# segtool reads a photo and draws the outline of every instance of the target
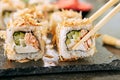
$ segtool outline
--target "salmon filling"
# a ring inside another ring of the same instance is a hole
[[[35,52],[39,50],[39,43],[38,40],[36,38],[31,32],[22,32],[22,31],[18,31],[18,32],[16,32],[13,34],[13,38],[16,46],[15,50],[16,49],[16,51],[18,51],[18,54],[20,52],[20,53],[24,53],[25,52],[26,53],[28,51],[28,52]],[[20,50],[19,51],[17,49],[21,47],[23,49],[23,48],[25,49],[25,48],[28,49],[26,51],[20,51]],[[29,49],[31,49],[32,51],[30,51]],[[32,49],[33,49],[33,50]],[[29,51],[28,50],[29,50]]]
[[[88,30],[83,29],[81,30],[73,30],[67,33],[66,36],[66,41],[65,42],[68,50],[71,50],[72,47],[85,36],[88,32]],[[88,50],[91,46],[92,45],[92,41],[90,37],[88,40],[83,43],[84,50]]]

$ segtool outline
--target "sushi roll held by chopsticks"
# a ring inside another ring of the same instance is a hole
[[[56,28],[56,41],[59,53],[60,61],[70,61],[77,60],[77,59],[86,57],[91,56],[94,54],[95,50],[95,38],[93,34],[89,39],[85,41],[81,44],[76,49],[72,50],[72,47],[86,35],[92,28],[93,27],[90,20],[88,19],[83,19],[70,18],[63,20]]]
[[[47,28],[47,24],[48,24],[46,20],[44,20],[44,17],[42,13],[34,8],[32,9],[24,9],[16,12],[13,17],[12,21],[8,25],[6,33],[5,46],[4,45],[5,53],[5,54],[9,60],[15,60],[19,62],[25,62],[27,60],[35,60],[35,61],[42,58],[42,57],[44,53],[44,40],[41,38],[46,34]]]

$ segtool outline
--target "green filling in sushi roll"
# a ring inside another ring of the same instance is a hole
[[[25,32],[17,31],[19,32],[15,32],[13,35],[14,40],[16,45],[20,46],[21,44],[20,43],[20,39],[24,39],[25,35]],[[22,45],[25,46],[26,46],[24,42]]]

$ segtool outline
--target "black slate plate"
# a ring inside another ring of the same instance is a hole
[[[40,74],[57,73],[74,72],[91,71],[98,71],[115,70],[120,70],[120,56],[113,54],[104,47],[106,46],[103,46],[100,39],[98,39],[96,43],[97,45],[97,50],[98,50],[93,57],[85,58],[86,59],[81,59],[77,61],[71,62],[59,62],[54,66],[49,66],[45,67],[44,62],[42,60],[36,61],[37,62],[32,61],[25,63],[11,62],[6,59],[3,53],[4,49],[3,51],[3,46],[1,45],[0,48],[0,76],[7,76],[24,75]],[[1,42],[0,45],[1,44],[2,44]]]

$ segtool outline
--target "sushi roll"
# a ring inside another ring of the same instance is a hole
[[[19,0],[0,0],[0,29],[5,29],[7,24],[9,21],[13,13],[17,11],[18,9],[22,9],[25,8],[25,3],[23,1]]]
[[[90,20],[88,19],[65,19],[67,20],[63,20],[61,23],[60,22],[56,28],[56,41],[59,54],[60,60],[61,61],[72,61],[80,59],[78,58],[90,57],[88,56],[93,56],[93,55],[95,51],[95,38],[93,34],[88,40],[83,43],[80,44],[77,48],[73,50],[72,47],[86,35],[92,28],[93,27]]]
[[[44,16],[41,12],[36,9],[32,8],[34,9],[26,9],[20,10],[15,13],[14,14],[13,18],[10,22],[7,27],[6,33],[5,46],[4,44],[5,53],[6,57],[7,55],[8,60],[14,60],[20,62],[24,62],[30,60],[36,60],[34,61],[41,59],[44,53],[44,49],[45,43],[42,37],[46,35],[47,27],[48,22],[45,19],[44,21]]]

